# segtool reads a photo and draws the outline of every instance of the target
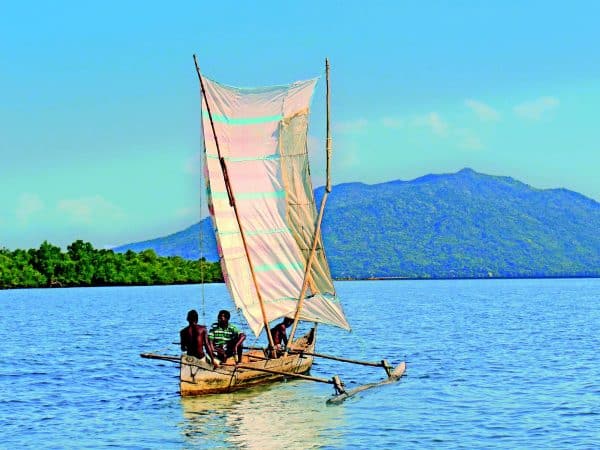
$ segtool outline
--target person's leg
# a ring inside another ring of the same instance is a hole
[[[214,346],[215,356],[217,358],[222,362],[225,362],[228,356],[226,351],[221,347]]]
[[[227,350],[228,356],[235,356],[237,362],[242,362],[243,347],[243,343],[246,335],[242,334],[228,342],[227,346]]]
[[[245,334],[241,334],[238,338],[236,345],[237,347],[238,362],[241,362],[242,360],[243,348],[243,343],[245,339]]]

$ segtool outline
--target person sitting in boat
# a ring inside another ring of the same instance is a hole
[[[188,326],[184,328],[180,331],[180,338],[181,350],[186,352],[188,356],[192,356],[210,363],[210,361],[207,356],[212,356],[214,351],[211,343],[208,337],[208,333],[206,327],[202,325],[198,325],[198,314],[196,310],[190,310],[187,315]],[[212,357],[214,367],[218,366],[218,362]]]
[[[279,354],[284,351],[287,345],[288,341],[286,332],[287,328],[293,324],[294,320],[290,318],[285,317],[282,322],[271,329],[271,334],[273,339],[274,347],[276,354]]]
[[[241,362],[243,348],[242,344],[246,337],[244,333],[241,333],[235,325],[229,323],[230,316],[230,312],[226,310],[221,310],[218,314],[217,323],[212,324],[208,336],[214,348],[214,355],[220,360],[224,362],[231,356],[235,357],[236,362]]]

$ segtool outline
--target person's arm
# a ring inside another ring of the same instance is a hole
[[[200,329],[196,324],[196,334],[194,346],[196,349],[197,354],[201,353],[202,351],[203,343],[203,339],[202,335],[205,334],[205,330]]]
[[[203,344],[209,357],[212,362],[214,367],[218,367],[218,363],[215,357],[215,352],[207,332],[205,330],[203,333]]]
[[[284,347],[286,347],[288,342],[288,339],[285,326],[282,326],[281,335],[281,339],[284,345]]]
[[[180,341],[181,351],[187,351],[187,348],[186,343],[187,343],[185,331],[187,331],[184,329],[180,331]]]

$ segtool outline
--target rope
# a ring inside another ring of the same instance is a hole
[[[164,347],[160,349],[152,353],[154,353],[159,354],[165,352],[169,351],[167,350],[172,350],[172,348],[170,347]],[[175,344],[179,344],[177,343],[172,343]]]
[[[203,263],[202,259],[204,256],[203,247],[204,239],[202,221],[203,220],[202,215],[203,201],[202,201],[205,183],[204,176],[204,160],[203,155],[206,151],[203,136],[204,136],[203,121],[200,119],[201,127],[201,142],[202,148],[199,157],[200,179],[199,214],[200,218],[199,225],[200,226],[199,233],[199,246],[200,252],[199,256],[200,266],[201,290],[201,306],[202,324],[206,325],[205,288],[205,260]],[[200,94],[202,99],[202,92]]]
[[[260,335],[258,336],[256,336],[254,340],[254,342],[253,342],[251,347],[256,347],[257,345],[257,343],[259,339]]]

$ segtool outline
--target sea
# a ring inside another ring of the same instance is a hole
[[[396,383],[367,390],[339,405],[325,404],[333,392],[331,385],[302,380],[291,380],[236,393],[183,399],[178,395],[178,367],[174,363],[140,358],[142,352],[179,355],[178,336],[190,308],[198,309],[202,322],[213,323],[220,308],[232,309],[232,322],[243,327],[243,316],[234,310],[223,284],[170,286],[0,290],[0,448],[103,449],[237,449],[370,449],[421,448],[600,449],[600,279],[542,279],[500,280],[423,280],[337,281],[336,286],[352,328],[351,332],[323,325],[318,328],[317,352],[370,361],[407,362],[406,376]],[[386,373],[381,368],[317,359],[310,373],[317,378],[338,375],[349,388],[383,379]],[[248,345],[265,345],[248,331]]]

